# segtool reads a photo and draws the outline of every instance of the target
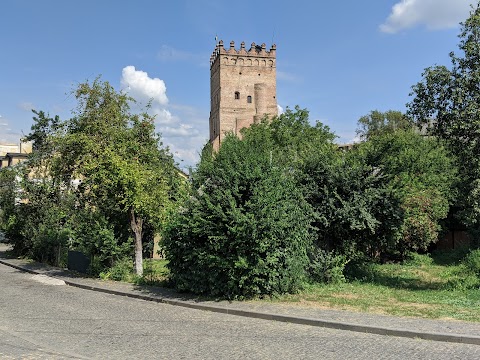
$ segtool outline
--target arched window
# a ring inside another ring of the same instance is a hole
[[[237,92],[235,92],[235,99],[238,100],[240,99],[240,94],[237,90]]]
[[[250,96],[247,96],[247,103],[252,103],[252,96],[248,95]]]

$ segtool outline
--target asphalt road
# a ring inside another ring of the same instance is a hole
[[[0,264],[0,359],[326,359],[480,359],[480,346],[438,342],[365,334],[233,316],[190,309],[101,293],[50,283],[43,279]]]

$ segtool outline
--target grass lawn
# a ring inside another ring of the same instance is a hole
[[[478,278],[467,273],[464,267],[452,254],[444,253],[431,256],[425,255],[417,255],[410,261],[400,264],[373,264],[356,274],[357,279],[346,283],[325,285],[308,285],[301,293],[293,295],[284,295],[270,301],[279,302],[286,302],[299,305],[396,315],[443,319],[453,319],[469,321],[480,321],[480,289],[478,285]]]
[[[264,300],[254,301],[269,301],[301,306],[339,309],[395,315],[442,319],[471,321],[480,322],[480,279],[467,271],[464,265],[460,261],[465,254],[461,252],[446,252],[432,255],[414,255],[412,259],[403,263],[381,264],[372,264],[355,270],[354,275],[355,280],[351,280],[345,283],[335,284],[308,284],[303,291],[297,294],[280,296]],[[165,260],[146,260],[144,264],[144,276],[140,279],[133,276],[131,280],[140,284],[147,284],[161,286],[166,285],[168,280],[168,271]]]

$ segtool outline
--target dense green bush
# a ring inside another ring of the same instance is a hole
[[[391,133],[380,134],[372,137],[358,148],[365,166],[369,166],[373,168],[378,176],[384,177],[384,186],[395,194],[398,203],[395,207],[401,214],[401,221],[396,230],[396,240],[388,249],[390,253],[398,253],[404,257],[410,251],[427,250],[428,246],[437,241],[441,230],[440,221],[447,217],[450,204],[454,201],[455,195],[454,191],[457,171],[451,156],[440,141],[434,138],[425,137],[412,130],[400,130]]]
[[[103,267],[103,271],[100,272],[99,275],[103,280],[109,280],[130,282],[135,278],[134,269],[134,265],[132,259],[125,257],[126,258],[118,259],[111,267],[107,268]]]
[[[315,226],[317,230],[316,245],[322,249],[345,255],[347,259],[352,260],[358,257],[375,258],[396,244],[397,240],[396,232],[401,223],[402,213],[395,192],[388,188],[384,176],[376,172],[375,168],[366,164],[362,154],[354,150],[345,154],[338,151],[334,153],[328,152],[314,152],[305,163],[303,170],[303,180],[306,186],[308,200],[315,210]]]
[[[345,267],[348,262],[346,255],[337,255],[332,252],[328,252],[318,247],[314,246],[309,252],[309,257],[310,261],[308,269],[310,279],[315,282],[322,283],[340,283],[345,281],[344,271]]]
[[[218,153],[213,156],[207,148],[203,153],[201,162],[194,178],[195,191],[166,234],[164,242],[172,280],[178,289],[227,298],[239,298],[293,292],[299,289],[305,279],[308,261],[307,250],[311,244],[311,234],[310,230],[311,212],[296,181],[293,169],[277,162],[272,154],[266,124],[261,124],[249,132],[245,132],[243,141],[231,135],[225,139]]]
[[[476,249],[469,252],[462,261],[465,266],[467,269],[478,277],[480,277],[480,249]]]
[[[107,219],[105,214],[96,209],[86,208],[79,208],[74,211],[69,220],[72,231],[69,245],[71,250],[81,251],[90,258],[93,265],[90,272],[95,275],[114,265],[117,260],[127,257],[131,252],[133,245],[132,239],[128,237],[128,234],[121,236],[120,231],[115,229],[116,219]]]

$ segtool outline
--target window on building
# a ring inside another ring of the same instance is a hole
[[[252,96],[247,96],[247,103],[252,103]]]
[[[240,99],[240,94],[237,90],[237,92],[235,92],[235,98],[236,100]]]

